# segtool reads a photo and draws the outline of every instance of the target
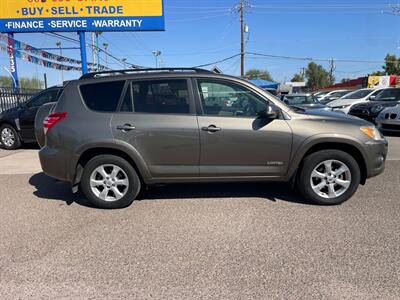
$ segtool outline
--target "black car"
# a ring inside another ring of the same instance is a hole
[[[37,111],[44,104],[57,101],[63,89],[62,87],[52,87],[37,94],[27,101],[19,105],[18,107],[7,110],[0,113],[0,145],[4,148],[10,150],[19,148],[22,143],[36,142],[34,130],[34,122]]]
[[[382,110],[387,107],[396,106],[400,101],[400,88],[389,88],[383,90],[374,97],[368,102],[362,103],[355,105],[350,109],[349,114],[363,119],[368,121],[374,123],[377,117]]]

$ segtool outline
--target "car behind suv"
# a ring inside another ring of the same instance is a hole
[[[21,104],[17,107],[9,109],[0,113],[0,145],[7,150],[13,150],[19,148],[24,143],[35,142],[36,140],[34,130],[34,122],[37,111],[44,104],[57,101],[62,91],[62,87],[58,86],[55,86],[42,91],[35,95],[29,100]]]
[[[118,208],[130,205],[145,185],[191,182],[284,181],[295,184],[306,198],[320,204],[339,204],[350,198],[366,179],[380,174],[384,169],[388,143],[371,124],[357,118],[331,113],[296,112],[274,97],[248,82],[235,77],[221,75],[198,69],[173,69],[159,70],[149,69],[91,73],[67,84],[59,101],[52,107],[43,107],[40,116],[50,113],[44,121],[37,117],[36,130],[41,148],[39,155],[44,172],[53,177],[71,182],[75,192],[80,187],[89,200],[96,206],[104,208]]]

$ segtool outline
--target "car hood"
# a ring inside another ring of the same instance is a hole
[[[306,109],[318,109],[327,108],[327,106],[319,103],[313,103],[311,104],[305,104],[295,105],[295,106]]]
[[[331,102],[328,103],[328,106],[331,107],[337,107],[347,105],[351,105],[356,104],[362,102],[363,102],[366,100],[363,98],[359,99],[341,99],[335,100]]]
[[[400,103],[399,105],[391,107],[388,107],[381,112],[381,114],[390,113],[400,113]]]
[[[299,113],[297,111],[297,114],[304,115],[309,117],[313,119],[317,119],[333,121],[344,122],[350,123],[361,126],[366,126],[371,125],[370,123],[366,121],[350,115],[345,114],[338,112],[326,110],[307,110],[307,111]]]
[[[394,106],[400,103],[398,102],[400,101],[369,101],[367,102],[355,105],[351,108],[356,108],[360,109],[361,108],[368,109],[372,108],[372,107],[377,105],[381,105],[385,107]]]

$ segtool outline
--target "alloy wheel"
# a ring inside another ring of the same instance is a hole
[[[4,145],[8,147],[12,147],[14,145],[15,141],[15,136],[12,130],[11,129],[6,127],[6,128],[3,129],[1,133],[1,141]]]
[[[129,188],[129,180],[127,175],[123,169],[113,164],[106,164],[98,167],[93,171],[90,177],[90,186],[92,191],[96,196],[102,200],[107,201],[115,201],[119,200],[124,197],[127,193]]]
[[[344,194],[349,188],[351,184],[351,172],[348,166],[344,163],[340,161],[336,160],[326,160],[317,165],[312,172],[310,180],[311,186],[314,192],[318,195],[324,198],[329,199],[335,198],[340,196]]]

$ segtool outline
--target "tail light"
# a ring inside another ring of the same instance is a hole
[[[44,130],[45,134],[54,126],[58,123],[65,119],[67,117],[67,113],[65,112],[60,112],[56,113],[52,113],[48,115],[45,119],[43,123],[44,127]]]

